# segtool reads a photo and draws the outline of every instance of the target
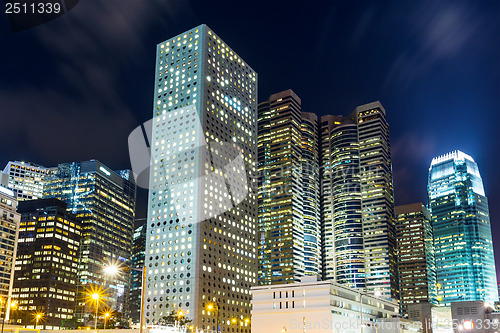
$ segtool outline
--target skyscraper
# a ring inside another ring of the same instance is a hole
[[[460,151],[454,151],[433,159],[429,168],[428,186],[429,206],[431,213],[434,236],[439,305],[448,305],[452,302],[461,301],[484,301],[492,303],[498,300],[498,292],[491,232],[488,203],[477,164],[472,158]]]
[[[301,112],[301,100],[291,89],[270,96],[268,100],[259,104],[258,115],[258,181],[259,191],[258,195],[259,217],[259,285],[299,282],[303,275],[317,275],[321,273],[321,237],[319,201],[319,160],[317,115],[311,113]]]
[[[82,222],[82,236],[78,272],[78,303],[76,315],[79,322],[89,322],[89,302],[85,303],[83,293],[91,287],[98,285],[107,290],[106,305],[115,311],[122,313],[127,313],[125,294],[128,284],[128,275],[124,272],[115,276],[106,276],[103,270],[106,265],[122,263],[129,264],[131,254],[135,215],[136,186],[130,170],[114,171],[98,161],[92,161],[76,162],[59,164],[56,171],[48,178],[44,191],[44,198],[57,198],[67,203],[67,209],[78,217]]]
[[[199,328],[226,331],[230,329],[232,318],[244,318],[250,314],[250,287],[256,283],[257,275],[256,235],[257,220],[256,195],[252,180],[255,176],[257,147],[256,142],[257,124],[256,119],[257,75],[230,47],[204,24],[157,44],[157,52],[151,146],[151,167],[148,204],[146,256],[147,274],[145,308],[146,323],[150,325],[158,322],[173,311],[180,311]],[[243,328],[242,332],[249,333],[249,328]]]
[[[16,196],[19,201],[37,199],[42,198],[43,194],[44,180],[50,173],[55,171],[55,168],[47,168],[30,162],[16,161],[9,161],[3,170],[3,174],[7,176],[7,187],[13,190]]]
[[[406,316],[408,313],[408,304],[427,302],[431,304],[437,304],[436,283],[436,277],[433,234],[429,212],[422,203],[417,203],[395,207],[397,220],[396,225],[397,235],[398,261],[401,313]]]
[[[395,219],[392,168],[389,128],[386,118],[386,111],[378,101],[357,107],[353,113],[353,117],[358,126],[359,159],[360,173],[361,207],[363,222],[363,242],[365,254],[365,272],[366,288],[368,292],[381,291],[383,297],[396,299],[398,298]]]
[[[3,311],[7,311],[6,318],[9,318],[8,314],[10,307],[12,292],[12,288],[14,276],[14,266],[16,255],[17,245],[17,241],[20,219],[20,214],[16,212],[17,206],[17,202],[13,191],[4,187],[0,186],[0,229],[1,233],[0,242],[0,298],[2,303]]]
[[[341,116],[328,116],[321,117],[321,141],[322,173],[321,177],[322,193],[322,228],[323,278],[334,280],[349,287],[365,290],[366,286],[365,279],[365,259],[363,243],[363,233],[359,165],[359,148],[357,130],[357,125],[352,118]]]
[[[324,277],[372,293],[380,293],[382,297],[398,299],[397,275],[395,221],[389,128],[385,110],[379,102],[358,106],[350,116],[324,116],[321,120],[321,163],[323,261]]]
[[[74,214],[66,211],[67,204],[57,199],[49,199],[27,200],[19,203],[18,211],[21,215],[21,219],[18,242],[15,278],[13,288],[13,297],[18,303],[18,311],[14,312],[12,317],[17,319],[17,323],[24,325],[33,325],[33,313],[43,313],[44,317],[37,328],[42,329],[60,329],[73,318],[76,302],[77,292],[76,288],[77,282],[78,260],[81,232],[81,223]]]

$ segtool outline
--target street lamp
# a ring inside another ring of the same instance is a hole
[[[7,303],[8,301],[1,297],[0,298],[0,304],[1,308],[4,312],[4,314],[2,324],[1,333],[5,332],[4,331],[4,326],[6,318],[7,312],[7,308],[8,306],[14,310],[17,306],[17,303],[15,302],[10,302],[10,303],[7,307]]]
[[[217,315],[216,316],[216,324],[217,332],[219,332],[219,304],[216,302],[208,304],[207,308],[209,311],[216,310]]]
[[[104,331],[106,328],[106,326],[108,318],[112,317],[111,316],[111,313],[108,311],[104,313]]]
[[[94,327],[97,333],[97,322],[99,305],[105,298],[107,296],[106,291],[102,286],[96,285],[91,285],[90,287],[86,288],[85,293],[87,297],[86,303],[94,303],[95,305],[95,323]]]
[[[96,304],[95,307],[96,307],[95,312],[95,329],[97,333],[97,323],[98,311],[100,295],[97,293],[93,293],[92,295],[92,299],[94,300]]]
[[[43,319],[44,315],[42,312],[37,312],[34,314],[35,320],[35,326],[34,328],[36,329],[38,325],[39,322]]]
[[[250,319],[248,318],[246,318],[243,320],[235,318],[234,318],[231,320],[232,324],[238,324],[239,328],[239,332],[241,333],[241,327],[242,327],[244,323],[248,325],[248,324],[250,321]]]
[[[103,270],[105,274],[116,275],[120,273],[120,271],[126,271],[131,270],[135,271],[142,272],[141,293],[140,316],[140,333],[143,333],[144,319],[145,288],[146,276],[146,265],[142,268],[137,268],[124,265],[112,264],[105,266]]]
[[[181,318],[184,316],[184,312],[181,310],[179,310],[177,314],[177,321],[179,328],[181,325]]]

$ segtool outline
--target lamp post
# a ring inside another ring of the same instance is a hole
[[[39,313],[38,312],[35,316],[35,326],[34,328],[36,329],[40,320],[42,317],[43,316]]]
[[[97,333],[97,323],[98,311],[99,301],[100,295],[97,293],[93,293],[92,296],[92,298],[95,302],[95,330]]]
[[[238,324],[239,328],[239,332],[241,333],[241,328],[245,322],[246,325],[247,324],[251,321],[250,320],[249,318],[246,318],[243,320],[235,318],[234,318],[230,321],[234,324]]]
[[[179,310],[177,314],[177,323],[180,328],[181,325],[181,319],[184,315],[184,312],[181,310]]]
[[[105,266],[103,270],[105,274],[112,275],[119,274],[120,271],[126,271],[131,270],[135,271],[142,272],[141,293],[140,316],[140,333],[143,333],[144,319],[145,288],[146,276],[146,270],[147,272],[146,266],[140,268],[132,267],[124,265],[119,265],[113,264],[111,265]]]
[[[8,305],[10,308],[15,309],[17,306],[18,305],[14,302],[10,302],[9,306],[7,303],[8,301],[0,297],[0,303],[1,308],[4,312],[2,324],[1,333],[5,332],[4,331],[4,326],[6,318],[7,313],[7,309]]]
[[[219,332],[219,304],[216,302],[212,303],[214,304],[209,304],[207,307],[208,310],[211,311],[214,309],[217,311],[216,318],[216,331]]]
[[[109,311],[107,312],[105,312],[104,315],[104,331],[106,328],[106,326],[108,318],[110,318],[111,314]]]

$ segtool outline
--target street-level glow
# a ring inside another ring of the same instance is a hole
[[[475,325],[473,321],[469,320],[463,322],[463,328],[466,330],[470,330],[474,329]]]
[[[103,269],[104,273],[110,275],[114,275],[118,274],[119,270],[119,267],[115,265],[111,265],[107,266]]]

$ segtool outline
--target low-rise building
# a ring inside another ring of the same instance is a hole
[[[399,307],[397,303],[379,297],[378,292],[373,295],[367,294],[331,281],[318,281],[316,277],[304,277],[300,283],[252,287],[252,316],[251,321],[252,333],[260,333],[275,332],[292,333],[296,332],[319,333],[329,332],[336,333],[378,333],[401,332],[408,330],[421,333],[421,323],[400,318],[398,313]]]

